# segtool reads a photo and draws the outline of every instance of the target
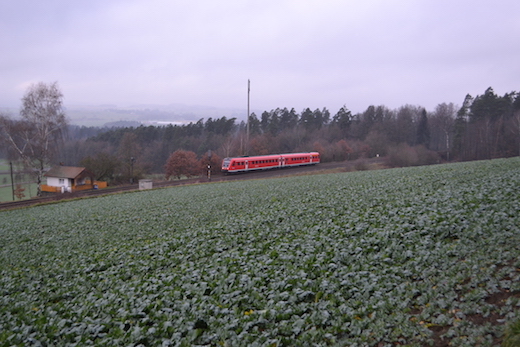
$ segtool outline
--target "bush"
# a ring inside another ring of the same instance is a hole
[[[422,145],[417,146],[413,147],[416,151],[418,156],[418,164],[416,165],[430,165],[437,164],[441,162],[441,159],[438,153],[434,151],[432,151],[428,149]]]
[[[179,179],[183,176],[189,177],[196,176],[200,174],[200,165],[195,153],[191,151],[182,150],[178,150],[171,154],[165,166],[165,178],[168,180],[171,176],[176,177]]]
[[[428,149],[421,145],[412,147],[404,143],[402,143],[397,146],[389,149],[389,153],[386,160],[386,165],[393,167],[402,167],[415,166],[428,165],[435,164],[440,162],[440,158],[437,153]]]
[[[354,164],[354,167],[356,171],[364,171],[369,170],[369,165],[366,159],[364,158],[360,158],[362,159],[357,159]]]

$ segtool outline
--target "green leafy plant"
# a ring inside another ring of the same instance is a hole
[[[444,340],[456,346],[497,344],[503,332],[503,321],[518,321],[518,294],[520,290],[520,220],[517,212],[520,194],[519,158],[424,167],[199,185],[138,192],[0,212],[0,344],[19,346],[34,344],[61,345],[267,345],[432,345]]]

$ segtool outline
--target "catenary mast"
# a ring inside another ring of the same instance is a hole
[[[250,108],[250,81],[248,78],[248,85],[247,104],[247,111],[246,130],[246,138],[245,151],[245,155],[249,155],[249,128]]]

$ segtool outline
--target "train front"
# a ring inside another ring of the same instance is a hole
[[[232,160],[232,158],[224,158],[222,162],[221,172],[226,173],[228,173],[229,168]]]

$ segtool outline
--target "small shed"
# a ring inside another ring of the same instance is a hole
[[[102,188],[106,187],[106,182],[95,181],[95,175],[84,167],[56,166],[53,167],[44,175],[47,179],[47,184],[42,186],[42,191],[53,192],[71,192],[96,188]]]
[[[140,179],[139,182],[139,190],[153,189],[153,183],[151,179]]]

